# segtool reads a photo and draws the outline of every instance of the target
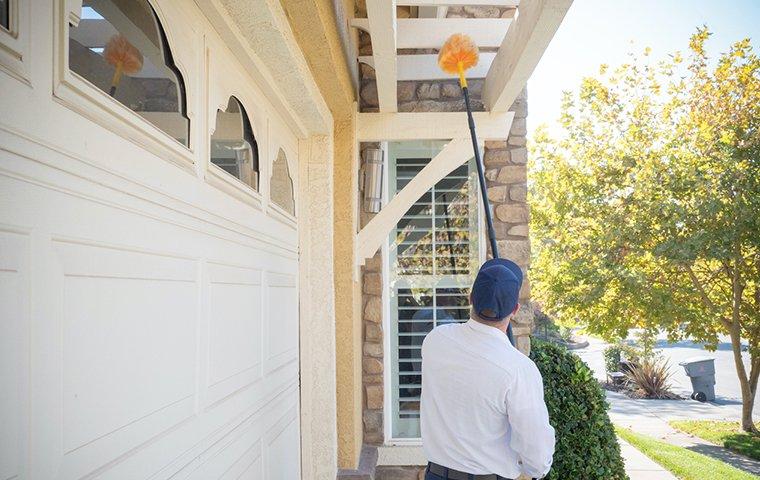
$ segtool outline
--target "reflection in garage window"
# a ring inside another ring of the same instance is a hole
[[[218,110],[216,120],[216,126],[211,138],[211,162],[258,191],[259,168],[257,143],[254,138],[250,122],[243,107],[235,97],[230,97],[225,111]]]
[[[271,198],[274,203],[292,215],[295,215],[295,207],[293,182],[289,172],[288,162],[284,151],[280,149],[272,167],[271,183],[270,187],[271,191]]]
[[[0,0],[0,26],[7,30],[10,30],[10,0]]]
[[[84,0],[79,26],[70,28],[69,41],[69,68],[186,146],[189,144],[189,122],[186,112],[185,88],[181,75],[174,64],[165,34],[154,11],[147,0]]]

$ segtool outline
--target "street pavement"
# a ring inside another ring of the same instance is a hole
[[[682,361],[694,356],[706,356],[715,359],[716,377],[716,405],[727,407],[725,411],[728,416],[733,419],[740,419],[741,409],[741,390],[735,367],[731,346],[727,338],[723,338],[716,351],[712,352],[704,350],[701,345],[686,341],[670,344],[663,338],[657,341],[656,351],[661,353],[670,362],[670,366],[673,373],[672,382],[673,392],[686,398],[688,403],[698,403],[688,399],[692,391],[690,381],[682,367],[677,364]],[[589,338],[589,347],[575,351],[593,370],[597,379],[604,381],[606,376],[603,355],[603,350],[609,345],[598,338]],[[746,367],[749,368],[749,354],[745,352],[743,358]],[[753,413],[758,416],[757,401]],[[667,407],[675,413],[676,407]],[[679,404],[684,402],[675,402]]]
[[[673,391],[687,399],[682,401],[674,400],[633,399],[621,393],[607,391],[606,396],[610,405],[609,416],[614,423],[639,433],[653,437],[723,461],[749,473],[760,476],[760,463],[729,451],[698,438],[673,429],[668,422],[672,420],[698,419],[703,420],[725,420],[738,421],[741,415],[741,396],[739,382],[734,369],[733,355],[729,344],[723,343],[716,352],[705,351],[701,346],[690,342],[682,342],[672,345],[662,340],[657,343],[657,351],[669,360],[673,374],[672,383]],[[716,401],[703,403],[688,399],[691,392],[691,384],[679,362],[694,356],[708,356],[715,359],[716,373]],[[675,478],[627,443],[621,441],[621,451],[626,463],[626,470],[632,480],[667,479]],[[596,379],[605,380],[606,376],[602,351],[609,345],[598,339],[590,338],[588,347],[574,351],[592,368]],[[749,359],[745,352],[744,357],[747,366]]]

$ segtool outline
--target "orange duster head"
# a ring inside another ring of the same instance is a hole
[[[445,73],[458,74],[460,78],[460,84],[463,88],[467,86],[466,80],[464,76],[464,71],[476,65],[478,61],[478,47],[467,35],[461,34],[455,34],[450,36],[440,51],[438,58],[438,63],[440,67]]]
[[[116,34],[109,40],[104,49],[103,55],[106,62],[115,67],[109,94],[113,97],[120,82],[122,74],[133,74],[139,72],[143,66],[143,57],[139,50],[130,43],[127,38],[120,34]]]
[[[139,50],[135,47],[121,34],[117,34],[110,39],[105,47],[103,54],[106,61],[111,65],[118,68],[125,74],[133,74],[138,72],[142,69],[143,63],[143,57]]]

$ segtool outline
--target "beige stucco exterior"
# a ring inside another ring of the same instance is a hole
[[[333,213],[333,257],[335,324],[335,364],[337,416],[338,468],[356,468],[362,444],[362,364],[361,286],[354,271],[354,240],[357,229],[357,159],[355,129],[356,115],[355,79],[356,75],[355,63],[347,61],[347,46],[357,44],[348,38],[356,33],[348,30],[348,20],[353,17],[353,2],[347,0],[321,1],[283,0],[283,4],[299,45],[304,53],[312,74],[334,118]]]

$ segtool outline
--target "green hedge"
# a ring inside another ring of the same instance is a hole
[[[608,407],[602,390],[588,367],[576,356],[561,346],[532,339],[531,359],[535,362],[543,377],[546,403],[549,411],[550,421],[556,432],[556,448],[552,468],[546,479],[551,480],[581,479],[586,480],[619,480],[628,479],[613,426],[607,413]]]

